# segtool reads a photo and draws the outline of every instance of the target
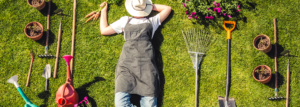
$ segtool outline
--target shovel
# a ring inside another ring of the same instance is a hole
[[[48,80],[51,76],[51,68],[50,63],[49,65],[48,63],[44,69],[42,76],[45,78],[46,78],[45,87],[45,91],[48,91],[48,81],[50,80]]]
[[[235,21],[224,21],[223,28],[224,26],[224,28],[227,32],[228,49],[227,50],[227,72],[226,89],[225,98],[220,96],[218,98],[219,103],[219,107],[236,107],[235,101],[234,98],[228,98],[229,90],[230,81],[231,67],[231,31],[234,30],[236,23]],[[230,29],[227,29],[225,25],[226,24],[231,24],[234,26]]]

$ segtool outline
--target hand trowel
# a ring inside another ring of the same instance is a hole
[[[45,78],[46,78],[45,85],[45,91],[48,91],[48,81],[50,80],[48,80],[51,76],[51,68],[50,64],[47,64],[45,68],[44,69],[42,76]]]

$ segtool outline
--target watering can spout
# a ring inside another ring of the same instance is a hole
[[[65,59],[65,60],[67,64],[68,66],[70,61],[70,60],[74,57],[70,55],[66,55],[62,57]]]
[[[18,77],[18,75],[16,75],[14,76],[10,78],[9,78],[7,82],[10,83],[14,84],[17,89],[19,86],[18,81],[17,83]]]

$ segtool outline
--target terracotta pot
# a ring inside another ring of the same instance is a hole
[[[31,22],[29,23],[25,26],[24,31],[25,35],[33,40],[38,40],[42,38],[44,29],[43,28],[42,24],[39,23],[39,22]],[[36,36],[29,36],[27,29],[28,31],[27,27],[30,26],[31,26],[35,23],[37,24],[37,26],[41,27],[42,31],[41,33]]]
[[[264,83],[264,84],[269,82],[271,80],[272,74],[271,68],[266,65],[260,65],[255,68],[254,69],[252,74],[254,79],[259,82]],[[260,67],[264,67],[270,71],[269,76],[266,78],[262,80],[257,79],[255,76],[255,70],[262,68]]]
[[[256,36],[253,41],[253,45],[255,48],[256,49],[265,53],[268,53],[272,48],[271,42],[270,39],[267,35],[261,34],[257,36]],[[265,38],[269,40],[268,44],[270,44],[264,49],[258,49],[258,46],[256,45],[257,43],[261,38]]]
[[[38,4],[40,5],[32,5],[32,3],[30,3],[34,0],[27,0],[27,3],[31,6],[37,9],[38,10],[42,10],[45,6],[46,5],[45,0],[41,0],[42,3]]]

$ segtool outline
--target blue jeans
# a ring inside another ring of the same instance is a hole
[[[135,105],[131,104],[130,99],[131,95],[129,93],[123,92],[117,92],[115,95],[115,107],[136,107]],[[141,107],[157,107],[157,98],[155,97],[151,97],[141,96],[140,103]]]

